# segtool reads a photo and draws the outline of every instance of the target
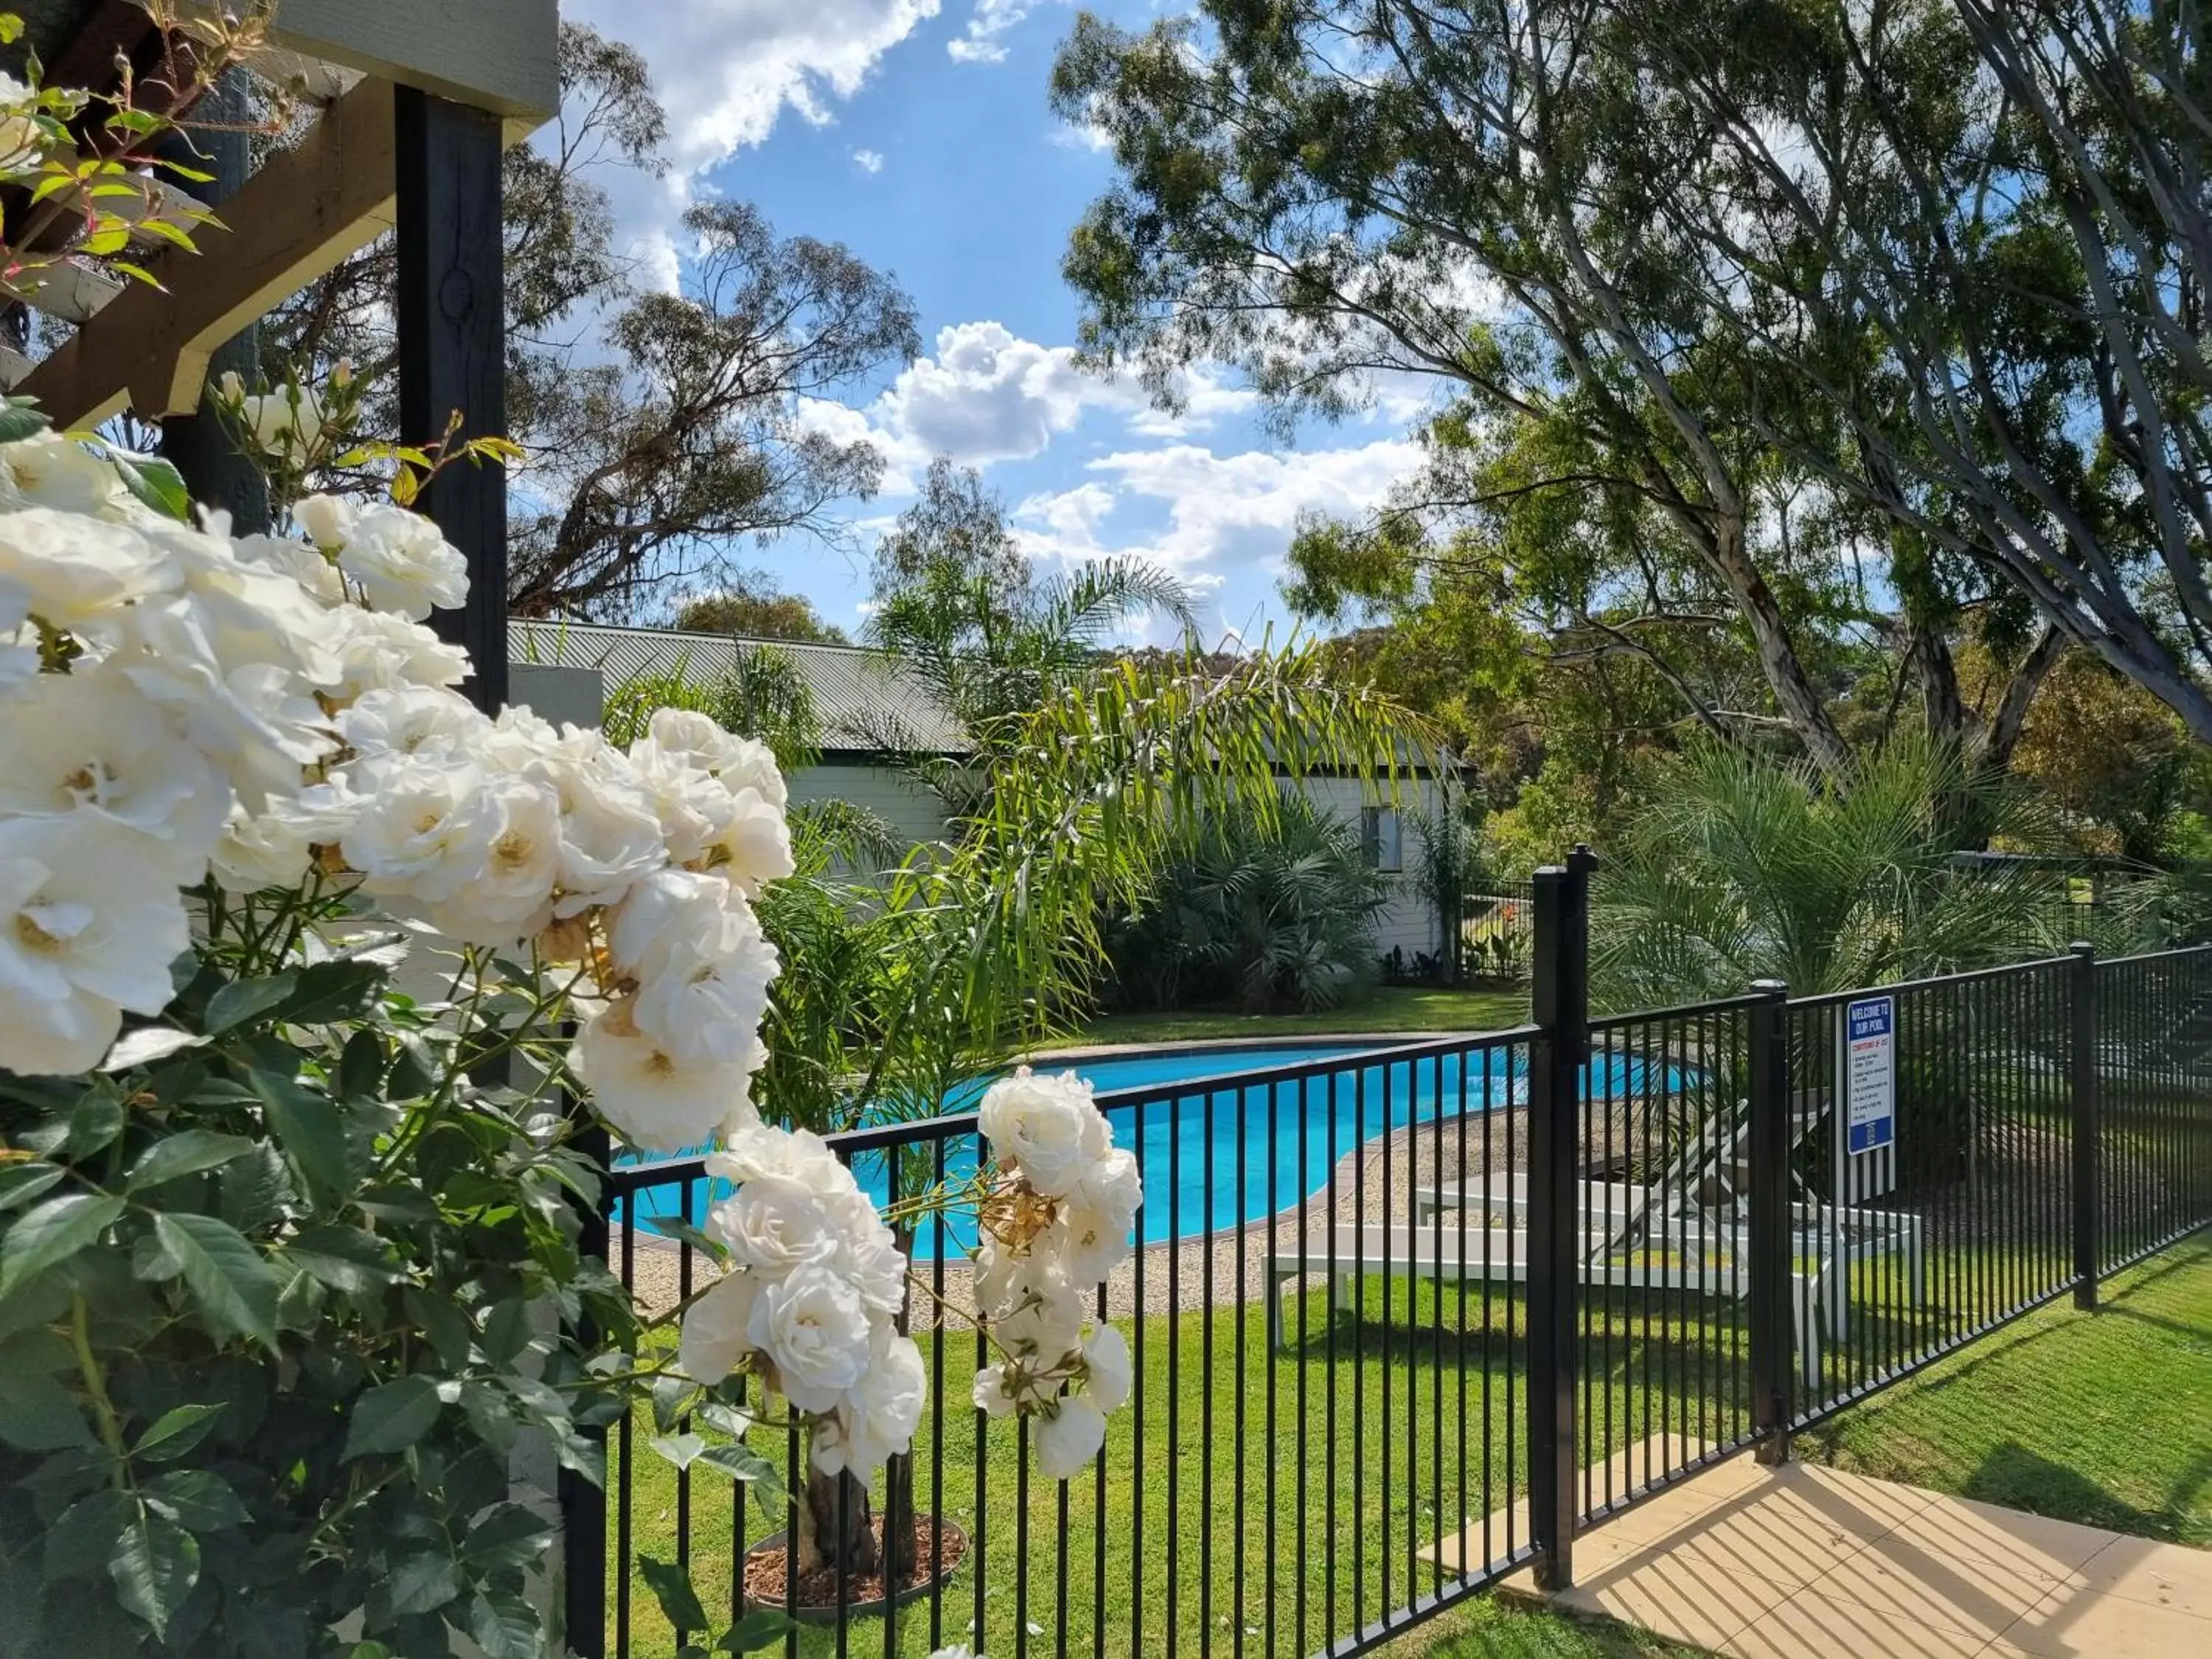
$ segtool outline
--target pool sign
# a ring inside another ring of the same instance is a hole
[[[1893,1144],[1895,1127],[1895,1058],[1894,999],[1887,995],[1852,1000],[1846,1006],[1843,1067],[1845,1084],[1847,1146],[1851,1154],[1869,1153]]]

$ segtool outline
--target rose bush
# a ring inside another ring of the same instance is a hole
[[[769,751],[694,714],[666,710],[627,749],[514,708],[488,717],[459,695],[469,665],[419,620],[466,591],[460,556],[411,512],[309,498],[295,514],[313,539],[231,537],[219,514],[192,522],[166,469],[53,435],[14,406],[0,423],[0,1651],[50,1652],[58,1629],[100,1652],[431,1654],[464,1629],[494,1656],[539,1652],[542,1618],[526,1589],[549,1530],[508,1489],[508,1455],[526,1431],[587,1478],[599,1473],[588,1431],[641,1400],[723,1427],[731,1473],[763,1476],[747,1431],[806,1432],[814,1468],[862,1478],[908,1446],[925,1406],[921,1354],[898,1328],[909,1276],[895,1234],[823,1140],[777,1126],[752,1093],[777,957],[750,907],[793,865],[783,781]],[[994,1085],[981,1109],[1000,1159],[969,1185],[903,1200],[896,1221],[957,1204],[978,1211],[980,1320],[1001,1352],[975,1387],[987,1409],[1036,1417],[1040,1468],[1064,1477],[1093,1455],[1129,1381],[1118,1334],[1085,1329],[1085,1296],[1126,1254],[1138,1182],[1079,1080],[1020,1074]],[[601,1170],[574,1145],[571,1085],[624,1144],[651,1152],[715,1143],[714,1171],[732,1184],[707,1230],[726,1270],[680,1313],[680,1342],[663,1353],[578,1237]],[[744,1412],[747,1378],[774,1398]]]

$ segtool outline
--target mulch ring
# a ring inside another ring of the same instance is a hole
[[[900,1582],[896,1593],[902,1595],[927,1585],[938,1577],[949,1577],[966,1553],[967,1538],[956,1526],[945,1525],[939,1545],[939,1526],[934,1516],[917,1516],[913,1522],[915,1573]],[[750,1602],[773,1608],[787,1605],[787,1547],[782,1540],[755,1546],[744,1557],[744,1589]],[[840,1573],[826,1565],[798,1578],[796,1604],[802,1610],[835,1611],[840,1602]],[[866,1576],[844,1576],[843,1602],[849,1609],[882,1601],[885,1595],[884,1577],[879,1571]],[[871,1529],[881,1554],[884,1517],[879,1514],[872,1519]],[[933,1554],[941,1547],[941,1563]]]

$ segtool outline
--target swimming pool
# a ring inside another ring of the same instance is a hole
[[[1260,1220],[1322,1189],[1335,1162],[1365,1141],[1408,1124],[1520,1103],[1525,1098],[1527,1050],[1522,1047],[1361,1063],[1364,1056],[1399,1045],[1378,1042],[1234,1049],[1166,1049],[1051,1064],[1039,1069],[1073,1069],[1093,1082],[1118,1144],[1138,1153],[1146,1198],[1139,1219],[1143,1243],[1197,1236]],[[1681,1088],[1682,1073],[1672,1064],[1658,1069],[1632,1055],[1595,1056],[1583,1069],[1583,1093],[1613,1097]],[[726,1182],[701,1179],[643,1190],[636,1195],[637,1219],[647,1229],[688,1207],[694,1225],[727,1190]],[[890,1187],[885,1154],[867,1152],[854,1160],[855,1177],[880,1202]],[[946,1176],[957,1181],[975,1171],[975,1142],[965,1137],[947,1145]],[[944,1228],[947,1249],[965,1253],[974,1243],[972,1225],[964,1222]],[[1278,1082],[1243,1083],[1237,1075],[1310,1066],[1306,1075]],[[927,1224],[916,1242],[916,1255],[933,1255],[935,1227]],[[972,1108],[971,1099],[947,1101],[950,1111]],[[909,1158],[933,1158],[933,1147]],[[912,1171],[901,1187],[912,1191]]]

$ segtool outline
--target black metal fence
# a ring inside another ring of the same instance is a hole
[[[1064,1485],[1038,1474],[1027,1431],[969,1405],[983,1341],[946,1306],[964,1304],[969,1237],[939,1217],[915,1237],[912,1326],[930,1373],[931,1406],[904,1472],[924,1526],[911,1600],[877,1611],[864,1584],[785,1644],[787,1653],[921,1654],[956,1640],[992,1655],[1358,1654],[1528,1563],[1547,1583],[1569,1580],[1577,1533],[1746,1444],[1784,1456],[1790,1433],[2067,1291],[2093,1303],[2098,1277],[2212,1222],[2212,950],[2102,962],[2086,953],[1988,972],[1792,1002],[1778,985],[1697,1006],[1592,1020],[1586,1002],[1588,860],[1581,855],[1534,884],[1533,1023],[1509,1032],[1349,1051],[1302,1063],[1099,1097],[1146,1181],[1135,1259],[1102,1289],[1097,1312],[1128,1335],[1136,1385],[1093,1467]],[[680,1562],[717,1610],[803,1603],[798,1570],[770,1547],[790,1511],[707,1462],[677,1470],[647,1443],[686,1426],[639,1415],[613,1428],[604,1510],[571,1499],[571,1646],[579,1655],[672,1656],[682,1644],[647,1586],[645,1559]],[[668,1223],[702,1220],[714,1185],[702,1159],[617,1170],[609,1233],[611,1265],[644,1304],[671,1305],[711,1271]],[[971,1170],[983,1150],[970,1115],[871,1130],[835,1142],[869,1191],[907,1194]],[[783,1437],[755,1432],[793,1490],[802,1474]]]

